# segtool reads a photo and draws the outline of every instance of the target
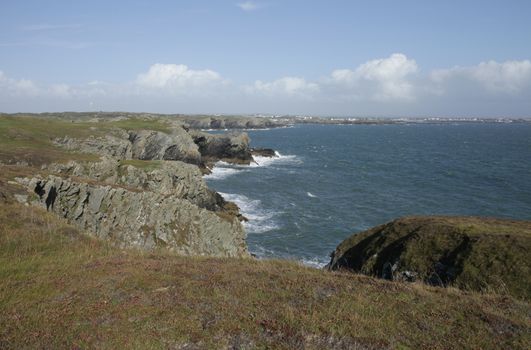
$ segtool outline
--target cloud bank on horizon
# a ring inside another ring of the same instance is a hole
[[[379,1],[237,0],[189,0],[117,1],[26,0],[0,2],[0,112],[83,111],[137,111],[171,113],[252,113],[342,116],[438,116],[531,117],[531,20],[531,0],[471,0],[467,1],[383,0]]]
[[[424,71],[415,60],[402,53],[394,53],[387,57],[370,60],[355,67],[336,69],[315,80],[294,76],[286,76],[270,81],[257,80],[247,85],[235,84],[221,73],[207,68],[195,69],[183,64],[165,63],[155,63],[142,72],[132,75],[130,80],[117,83],[94,81],[74,86],[62,83],[46,84],[26,78],[14,78],[0,70],[0,109],[4,112],[35,112],[61,110],[112,110],[145,111],[167,113],[242,113],[354,115],[370,115],[391,116],[395,115],[494,116],[531,117],[531,60],[497,62],[485,61],[473,66],[464,67],[460,66]],[[462,107],[457,111],[449,107],[456,103]],[[530,111],[527,115],[520,111]]]

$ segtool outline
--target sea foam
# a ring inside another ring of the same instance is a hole
[[[218,162],[215,167],[211,170],[211,174],[205,175],[204,178],[208,180],[219,180],[224,179],[241,171],[243,170],[235,168],[234,167],[226,166],[223,164],[218,164],[220,163],[224,163],[228,165],[228,163],[222,162]]]
[[[254,200],[240,194],[236,194],[220,193],[225,200],[236,203],[240,209],[241,214],[249,220],[243,224],[248,233],[264,233],[278,228],[279,227],[274,218],[278,213],[274,211],[263,208],[260,200],[254,199]]]
[[[274,163],[300,163],[302,162],[297,156],[293,155],[283,155],[276,151],[275,152],[275,156],[271,157],[257,156],[253,156],[253,162],[249,165],[252,167],[261,167],[268,166]]]
[[[250,165],[231,164],[223,161],[216,162],[211,170],[211,174],[206,175],[203,177],[207,180],[221,180],[238,173],[242,171],[248,171],[249,168],[266,167],[275,163],[284,164],[299,164],[303,162],[295,155],[283,155],[276,151],[274,157],[253,156],[253,160]]]

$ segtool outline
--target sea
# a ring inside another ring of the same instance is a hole
[[[255,157],[255,162],[249,166],[236,166],[221,162],[217,163],[212,174],[204,176],[209,186],[222,194],[226,200],[235,202],[248,220],[244,225],[248,236],[247,241],[250,252],[260,258],[277,258],[297,260],[309,266],[322,267],[329,262],[329,255],[342,240],[351,235],[402,216],[415,215],[454,215],[481,216],[531,220],[531,122],[498,123],[410,123],[383,125],[297,125],[287,128],[248,131],[252,147],[274,148],[278,155],[273,158]]]

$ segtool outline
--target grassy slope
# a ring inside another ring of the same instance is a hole
[[[489,290],[513,295],[531,301],[531,274],[528,254],[531,250],[531,222],[471,217],[405,217],[351,236],[342,242],[336,249],[335,256],[345,256],[352,264],[351,268],[369,275],[381,275],[382,267],[385,262],[400,261],[400,269],[416,271],[423,280],[430,275],[436,262],[441,261],[450,266],[455,266],[458,272],[457,278],[452,282],[454,286],[465,289],[480,290]]]
[[[531,307],[528,303],[507,297],[463,292],[455,289],[432,288],[417,284],[393,283],[347,273],[333,273],[311,269],[286,261],[261,261],[232,259],[182,258],[162,252],[144,253],[133,250],[120,250],[85,236],[55,217],[40,209],[14,204],[0,204],[0,348],[124,348],[220,348],[234,346],[253,348],[413,348],[531,348]]]
[[[111,133],[114,128],[121,128],[128,130],[148,129],[166,132],[170,130],[165,120],[149,120],[134,118],[115,121],[111,119],[98,122],[91,122],[86,119],[72,120],[49,117],[40,117],[19,115],[19,116],[0,116],[0,162],[9,163],[24,161],[32,165],[40,165],[52,162],[62,162],[70,160],[95,160],[99,158],[93,155],[69,152],[52,144],[55,138],[66,136],[80,138],[91,136],[101,136]]]

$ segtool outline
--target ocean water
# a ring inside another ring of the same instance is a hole
[[[457,124],[347,125],[342,126],[322,125],[298,125],[292,128],[249,131],[252,146],[273,148],[278,151],[278,157],[271,159],[258,157],[252,166],[234,166],[219,162],[211,175],[205,176],[209,186],[221,193],[225,199],[236,202],[249,221],[246,225],[249,250],[261,258],[279,257],[299,260],[309,265],[319,267],[329,262],[329,253],[345,238],[352,234],[406,215],[476,215],[531,220],[531,123],[465,123]]]

